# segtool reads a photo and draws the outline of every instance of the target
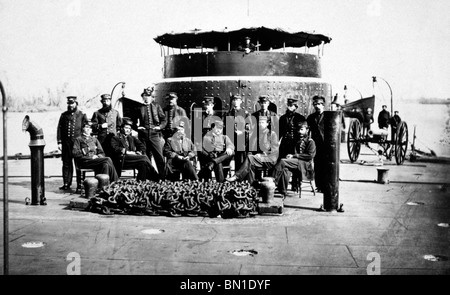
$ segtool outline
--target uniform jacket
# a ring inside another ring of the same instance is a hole
[[[258,125],[259,117],[262,116],[270,117],[272,129],[274,129],[275,125],[278,124],[278,120],[279,120],[277,115],[275,112],[268,110],[264,112],[262,109],[259,110],[255,112],[251,114],[253,115],[251,116],[255,117],[256,121],[256,125],[257,123]]]
[[[233,108],[228,112],[226,113],[224,118],[225,134],[232,138],[237,151],[244,151],[248,144],[248,140],[249,136],[248,132],[250,128],[250,121],[248,118],[250,117],[250,113],[242,108],[238,110]],[[240,134],[238,135],[237,131],[240,131]]]
[[[80,161],[92,159],[93,156],[96,155],[100,157],[104,157],[105,155],[104,151],[100,143],[97,138],[90,136],[78,136],[74,141],[73,149],[72,151],[74,158]]]
[[[202,137],[204,137],[208,132],[212,130],[212,123],[221,118],[220,114],[216,112],[214,112],[211,114],[207,114],[206,111],[203,111],[202,114]]]
[[[303,137],[305,138],[300,138],[297,142],[295,146],[295,152],[292,157],[301,160],[299,163],[298,169],[302,175],[302,179],[313,179],[314,177],[313,160],[315,156],[316,152],[316,146],[314,141],[309,137]]]
[[[390,113],[388,111],[384,110],[381,110],[378,116],[378,122],[379,128],[387,128],[390,122]]]
[[[305,121],[305,117],[300,114],[296,112],[286,112],[286,114],[285,114],[280,117],[279,124],[279,137],[287,138],[292,139],[297,136],[298,130],[298,123],[304,121]]]
[[[308,125],[310,129],[310,135],[311,137],[314,141],[317,148],[317,145],[323,146],[324,140],[324,113],[320,114],[318,112],[314,112],[308,116],[307,121]]]
[[[101,143],[106,138],[108,134],[112,134],[117,135],[117,130],[122,123],[122,120],[118,111],[112,108],[102,108],[95,112],[94,113],[91,119],[92,123],[93,132],[96,133],[99,140]],[[109,123],[107,128],[100,127],[104,123]]]
[[[140,154],[145,155],[146,149],[145,145],[136,137],[131,135],[125,136],[124,134],[120,133],[118,135],[114,136],[111,140],[111,147],[114,153],[115,157],[122,157],[125,153],[127,151],[139,152]]]
[[[250,148],[249,150],[253,152],[258,150],[257,145],[259,133],[259,118],[260,116],[264,116],[269,117],[271,122],[270,123],[269,128],[273,131],[277,132],[277,136],[278,134],[278,123],[279,118],[278,118],[277,114],[269,110],[265,111],[264,113],[262,109],[258,110],[258,111],[251,114],[252,117],[250,121],[251,121],[249,135],[249,144]]]
[[[172,110],[170,104],[163,109],[167,121],[166,128],[174,128],[174,126],[169,126],[169,123],[174,123],[173,120],[176,117],[187,117],[186,111],[181,107],[177,105],[174,106],[174,110],[173,108]],[[172,120],[172,122],[169,122],[169,118],[173,119]],[[170,111],[172,111],[172,115],[171,117]]]
[[[173,137],[168,138],[164,145],[163,154],[166,157],[170,160],[178,155],[180,155],[184,157],[189,156],[189,158],[192,158],[196,156],[196,148],[195,146],[190,139],[185,136],[184,136],[182,140],[177,138]]]
[[[214,154],[219,154],[223,152],[228,148],[232,149],[234,152],[234,146],[232,142],[228,136],[223,134],[216,135],[212,132],[214,131],[209,131],[203,138],[203,148],[202,152],[204,155],[208,155],[210,156]]]
[[[187,118],[187,115],[185,110],[181,107],[177,105],[176,104],[173,108],[169,105],[163,109],[167,122],[165,128],[163,131],[165,137],[171,137],[174,132],[176,131],[175,128],[175,124],[179,124],[178,123],[181,118]]]
[[[82,134],[82,127],[88,120],[86,114],[79,110],[75,110],[77,111],[73,112],[66,111],[61,114],[57,127],[57,143],[59,144],[68,140],[74,140]]]
[[[139,122],[134,122],[135,129],[138,130],[139,138],[148,138],[150,134],[161,134],[162,129],[164,129],[167,123],[165,115],[160,105],[153,103],[147,105],[143,105],[137,109],[137,114],[136,118],[137,118]],[[152,123],[151,121],[149,126],[146,125],[146,120],[150,114],[153,121]],[[159,126],[161,130],[154,130],[151,128],[157,127],[155,126]],[[139,129],[136,127],[143,127],[146,129]]]
[[[225,115],[224,122],[224,126],[227,126],[227,117],[231,117],[231,118],[234,122],[234,130],[238,130],[244,132],[246,123],[249,123],[249,120],[244,120],[250,116],[249,112],[241,108],[242,109],[236,110],[237,109],[232,109],[228,112]]]
[[[164,145],[163,152],[163,156],[167,157],[166,168],[166,175],[173,173],[174,167],[172,163],[173,159],[178,155],[185,157],[188,156],[192,160],[197,154],[195,146],[190,139],[184,136],[182,140],[172,137],[168,138]]]
[[[278,159],[279,151],[279,142],[277,134],[269,129],[265,129],[267,130],[262,131],[262,136],[260,136],[259,140],[258,153],[260,153],[266,156],[270,159],[270,161],[274,162]]]

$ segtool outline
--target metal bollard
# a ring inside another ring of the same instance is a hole
[[[388,173],[389,169],[387,168],[377,168],[378,173],[377,182],[382,184],[386,184],[389,183],[388,177]]]
[[[323,191],[324,201],[324,211],[339,211],[339,172],[341,133],[341,121],[342,111],[324,111],[324,146],[326,157],[326,184]]]
[[[26,115],[23,121],[22,126],[22,130],[30,132],[30,141],[29,145],[31,153],[31,188],[32,192],[31,205],[47,205],[45,195],[44,168],[44,155],[43,151],[45,146],[43,131],[37,124],[31,121],[28,115]]]
[[[276,186],[273,177],[263,177],[261,183],[260,181],[260,186],[259,195],[261,198],[263,203],[271,203],[274,199],[274,195]]]
[[[86,178],[83,183],[84,191],[81,197],[84,197],[89,199],[95,196],[95,192],[97,191],[99,182],[98,179],[94,178]]]
[[[98,190],[100,190],[104,188],[102,187],[108,186],[110,183],[109,175],[105,174],[98,174],[94,177],[98,180]]]

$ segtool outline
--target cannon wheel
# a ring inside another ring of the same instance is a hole
[[[350,122],[349,129],[347,137],[347,147],[349,158],[352,163],[356,161],[358,158],[360,153],[361,143],[360,139],[361,131],[361,125],[359,120],[357,119],[352,119]]]
[[[403,121],[402,120],[397,128],[397,131],[395,141],[395,157],[397,165],[401,165],[404,162],[407,150],[408,142],[408,128],[406,122]]]

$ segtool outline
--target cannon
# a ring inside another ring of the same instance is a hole
[[[365,113],[369,107],[370,108],[375,111],[375,104],[376,100],[375,95],[369,97],[363,98],[346,104],[342,106],[344,117],[348,117],[350,120],[347,136],[347,149],[349,158],[352,163],[357,161],[360,154],[362,143],[370,149],[376,152],[379,156],[383,156],[390,161],[394,156],[397,165],[402,165],[405,159],[408,146],[408,126],[406,122],[402,121],[397,124],[396,128],[392,128],[390,124],[388,129],[381,129],[371,126],[367,132],[363,132],[364,111]],[[377,151],[370,146],[371,142],[373,144],[378,144],[379,148]],[[392,98],[391,100],[391,111],[392,109]]]

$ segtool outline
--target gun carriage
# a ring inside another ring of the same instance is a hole
[[[375,105],[376,99],[374,94],[373,96],[354,101],[346,104],[342,106],[344,117],[348,117],[350,120],[347,136],[347,149],[349,158],[352,163],[358,160],[361,149],[361,145],[365,145],[380,156],[383,156],[390,160],[394,157],[398,166],[404,162],[408,145],[408,127],[406,122],[402,121],[398,123],[394,129],[391,123],[387,130],[374,127],[376,122],[372,123],[370,128],[365,133],[363,129],[364,115],[368,108],[375,110]],[[377,150],[373,149],[370,144],[377,144],[380,148]],[[392,109],[392,98],[391,100],[391,111]]]

